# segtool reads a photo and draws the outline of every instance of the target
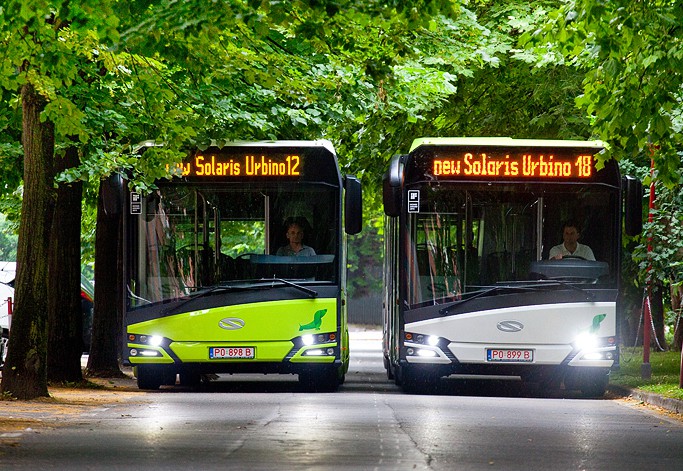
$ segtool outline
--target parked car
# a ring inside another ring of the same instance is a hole
[[[16,262],[10,262],[0,261],[0,327],[1,331],[0,348],[0,367],[4,365],[7,352],[7,348],[9,336],[10,323],[9,310],[9,299],[14,299],[14,295],[13,282],[15,277],[16,267]]]
[[[2,330],[2,337],[0,343],[0,369],[4,364],[7,352],[7,348],[11,325],[11,320],[9,316],[9,304],[8,299],[11,298],[14,302],[14,283],[16,272],[16,262],[0,261],[0,327]],[[83,318],[83,344],[84,352],[88,352],[90,349],[93,315],[94,299],[94,285],[83,275],[81,275],[81,302]]]

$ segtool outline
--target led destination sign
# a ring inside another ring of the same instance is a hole
[[[594,172],[593,155],[558,156],[551,154],[539,154],[527,153],[515,155],[506,154],[497,156],[483,152],[477,153],[466,152],[458,157],[437,157],[433,158],[432,175],[439,177],[450,177],[454,176],[499,178],[508,177],[563,179],[590,179]]]
[[[181,164],[177,164],[178,174],[183,176],[202,177],[287,177],[291,176],[296,177],[301,175],[302,160],[300,156],[295,154],[274,156],[256,155],[227,155],[215,154],[207,155],[197,154],[189,161]]]

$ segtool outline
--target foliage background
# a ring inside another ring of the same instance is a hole
[[[21,109],[17,89],[28,80],[38,86],[48,103],[44,116],[57,124],[57,159],[67,146],[77,142],[82,165],[59,176],[58,182],[85,181],[82,245],[84,271],[92,274],[96,194],[100,179],[122,168],[130,174],[139,190],[146,191],[187,148],[215,139],[330,139],[338,151],[344,172],[357,174],[363,182],[366,227],[362,235],[350,238],[350,289],[356,296],[378,290],[381,285],[382,216],[379,186],[390,156],[406,151],[415,136],[499,136],[549,138],[603,139],[626,171],[636,174],[649,186],[650,144],[656,144],[655,171],[658,205],[643,237],[623,240],[628,250],[624,276],[635,300],[649,276],[663,281],[670,322],[675,316],[675,299],[683,278],[681,139],[683,52],[683,0],[632,2],[620,0],[526,1],[468,0],[304,0],[265,2],[250,0],[183,1],[175,0],[9,0],[0,7],[0,37],[5,59],[0,70],[0,211],[8,218],[1,222],[0,247],[11,247],[19,216],[22,187]],[[166,144],[139,157],[134,146],[147,139]],[[3,256],[12,257],[10,248],[3,248]],[[37,41],[25,41],[28,30]],[[648,236],[654,250],[647,254]]]

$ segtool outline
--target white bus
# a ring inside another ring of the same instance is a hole
[[[503,138],[427,138],[415,140],[408,155],[395,156],[382,180],[386,227],[383,357],[388,375],[407,391],[430,391],[443,375],[510,376],[549,387],[577,390],[588,396],[601,396],[607,387],[610,369],[618,362],[618,315],[622,212],[626,217],[626,232],[633,235],[641,231],[642,184],[634,178],[621,176],[615,160],[600,166],[594,156],[604,149],[599,141],[532,140]],[[568,223],[579,235],[578,243],[592,248],[593,257],[571,247],[562,259],[551,259],[550,248],[563,243],[563,229]]]

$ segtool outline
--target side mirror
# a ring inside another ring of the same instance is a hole
[[[396,217],[400,215],[402,207],[403,179],[403,174],[402,169],[404,156],[399,155],[393,157],[390,163],[389,168],[383,177],[383,201],[384,211],[387,216]]]
[[[362,193],[360,181],[354,176],[347,175],[344,180],[345,194],[344,205],[345,203],[345,230],[347,234],[354,235],[360,233],[362,229]]]
[[[624,199],[625,221],[625,231],[628,236],[635,236],[641,234],[643,229],[642,204],[643,206],[643,191],[642,182],[637,178],[630,176],[623,177]]]

